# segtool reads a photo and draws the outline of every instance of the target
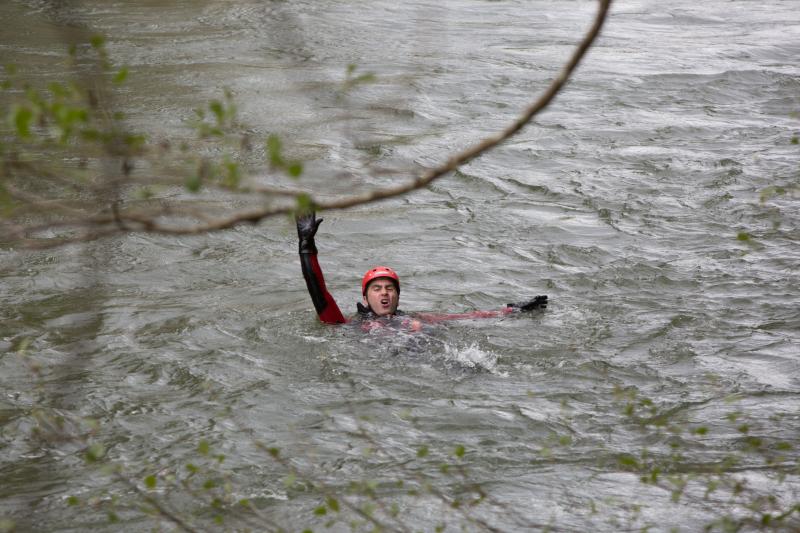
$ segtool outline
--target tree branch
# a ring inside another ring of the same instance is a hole
[[[599,0],[599,8],[592,25],[560,72],[541,96],[526,108],[517,119],[499,133],[484,139],[463,151],[453,155],[442,164],[419,175],[413,180],[403,184],[331,200],[321,200],[309,195],[309,203],[316,211],[340,210],[397,197],[427,186],[436,180],[488,152],[518,133],[539,113],[547,107],[564,87],[579,64],[598,36],[607,18],[611,0]],[[238,212],[227,217],[188,226],[174,225],[157,221],[155,215],[149,218],[140,211],[118,209],[113,216],[89,217],[84,222],[74,221],[74,226],[96,226],[95,230],[89,229],[77,235],[45,240],[26,237],[19,239],[20,244],[29,248],[48,248],[68,243],[92,240],[110,235],[133,231],[174,235],[194,235],[223,230],[246,224],[256,224],[267,218],[294,213],[299,209],[296,204],[277,206],[270,206],[252,210]],[[289,197],[300,197],[304,193],[294,190],[280,190],[251,188],[253,192],[269,193]],[[188,210],[176,209],[171,215],[184,213]],[[126,222],[135,223],[133,229]]]

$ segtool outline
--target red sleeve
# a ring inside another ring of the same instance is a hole
[[[331,294],[327,290],[321,268],[318,262],[317,253],[300,253],[301,266],[308,290],[321,321],[327,324],[339,324],[347,322]]]

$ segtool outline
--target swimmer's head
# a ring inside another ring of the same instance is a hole
[[[395,313],[399,303],[400,284],[399,277],[393,269],[383,266],[378,266],[368,271],[362,279],[362,291],[364,304],[370,308],[372,312],[379,316],[387,316]]]

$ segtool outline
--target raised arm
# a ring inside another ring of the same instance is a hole
[[[422,313],[414,314],[415,318],[426,323],[434,323],[457,320],[500,317],[514,313],[523,312],[528,312],[539,309],[543,310],[547,307],[548,299],[547,295],[536,296],[536,297],[530,301],[518,303],[509,303],[505,308],[494,310],[447,314],[439,313]]]
[[[301,266],[308,290],[315,308],[321,321],[328,324],[336,324],[345,323],[346,321],[334,299],[326,287],[322,271],[317,258],[317,251],[314,238],[319,226],[323,219],[316,219],[315,212],[296,216],[296,220],[299,242],[299,250]]]

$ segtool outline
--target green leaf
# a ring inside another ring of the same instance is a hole
[[[197,450],[201,455],[208,455],[208,454],[210,450],[210,446],[208,442],[204,439],[200,441],[198,445]]]
[[[296,208],[298,213],[307,213],[314,210],[314,204],[311,198],[308,194],[299,194],[296,199],[297,206]]]
[[[787,194],[787,190],[785,187],[777,186],[769,186],[762,190],[760,194],[760,203],[764,203],[768,200],[775,196]]]
[[[230,161],[226,161],[225,166],[227,173],[225,178],[223,181],[223,186],[233,189],[237,188],[241,180],[241,176],[239,166],[236,162]]]
[[[151,187],[144,186],[138,189],[136,193],[136,197],[141,200],[148,200],[154,197],[155,194]]]
[[[455,455],[460,458],[462,458],[465,454],[465,447],[462,445],[457,445],[454,451],[454,455]]]
[[[327,509],[326,507],[321,505],[316,508],[315,507],[314,514],[320,516],[327,514]]]
[[[144,480],[145,484],[148,489],[153,489],[156,487],[157,481],[156,476],[154,475],[148,475]]]
[[[417,457],[419,458],[423,458],[427,456],[429,452],[429,451],[428,447],[423,445],[423,446],[418,449],[417,453]]]
[[[92,443],[88,448],[85,454],[85,459],[89,462],[96,462],[102,458],[105,454],[105,449],[103,445],[99,443]]]
[[[66,503],[70,506],[74,506],[79,504],[79,500],[76,496],[72,495],[67,498]]]
[[[215,116],[218,124],[222,125],[224,121],[225,113],[222,103],[217,100],[212,100],[209,104],[209,108]]]
[[[188,177],[187,177],[185,185],[188,190],[193,193],[197,193],[201,189],[202,181],[199,174],[194,174]]]
[[[206,490],[214,489],[212,488],[216,487],[216,482],[212,479],[208,479],[204,482],[203,487]]]
[[[339,512],[340,510],[339,504],[337,500],[336,499],[332,497],[327,497],[326,502],[327,506],[333,511],[335,512]]]
[[[97,34],[93,36],[92,36],[90,40],[90,43],[93,48],[97,49],[102,47],[105,43],[105,37],[101,35]]]
[[[112,79],[113,83],[120,84],[126,80],[128,76],[129,70],[127,66],[122,66]]]
[[[750,447],[756,449],[761,448],[763,444],[763,440],[760,438],[752,436],[748,436],[745,440],[746,444]]]
[[[124,143],[128,146],[135,149],[139,148],[145,145],[147,139],[144,135],[138,134],[129,134],[124,136]]]
[[[268,452],[272,457],[276,458],[279,456],[280,452],[279,448],[276,447],[272,447],[268,449]]]
[[[367,73],[362,75],[361,75],[352,80],[352,85],[359,84],[363,84],[375,81],[376,77],[373,73]]]
[[[800,138],[797,137],[799,136],[793,136],[790,141],[792,143],[790,144],[796,145],[800,144]]]
[[[198,467],[191,463],[187,463],[186,466],[186,470],[188,470],[191,474],[195,474],[199,471]]]
[[[117,523],[119,522],[119,518],[117,514],[113,511],[109,511],[107,515],[109,523]]]
[[[301,162],[297,161],[290,163],[286,170],[288,175],[293,178],[296,179],[300,177],[303,171],[303,166]]]
[[[282,143],[280,139],[277,135],[273,134],[268,137],[266,144],[267,151],[269,158],[271,164],[276,167],[282,167],[284,164],[281,154],[282,148]]]
[[[30,126],[34,118],[34,114],[32,110],[26,106],[22,106],[15,109],[13,120],[18,136],[22,138],[26,138],[30,137]]]
[[[632,468],[639,468],[640,466],[639,462],[631,455],[623,455],[619,457],[618,461],[621,466]]]
[[[53,95],[53,96],[57,98],[61,98],[66,97],[69,93],[68,89],[62,84],[57,82],[53,82],[48,85],[48,88]]]
[[[737,235],[737,240],[741,241],[746,242],[751,240],[751,236],[748,233],[744,232],[739,232]]]

